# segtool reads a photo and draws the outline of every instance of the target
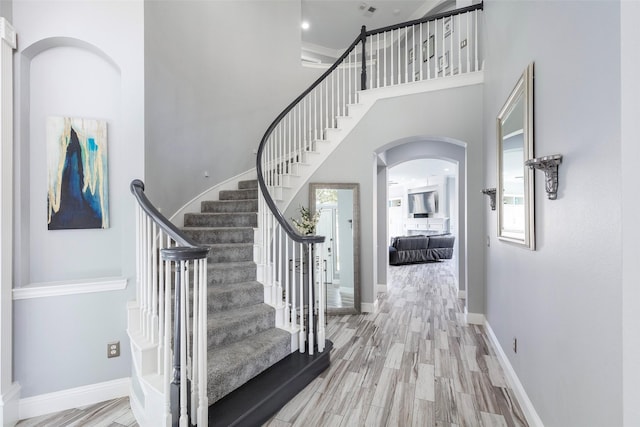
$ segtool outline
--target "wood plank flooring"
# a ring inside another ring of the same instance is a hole
[[[466,325],[463,317],[464,301],[458,298],[450,260],[445,262],[389,267],[388,293],[381,296],[379,312],[359,315],[330,317],[326,336],[334,342],[331,367],[277,413],[264,427],[307,426],[432,426],[442,427],[465,426],[477,427],[524,426],[528,425],[512,391],[508,387],[500,365],[482,326]]]
[[[57,427],[80,426],[103,427],[137,427],[138,425],[132,413],[128,397],[116,399],[88,406],[83,408],[73,409],[52,414],[28,419],[18,422],[17,427]]]
[[[276,414],[262,427],[315,426],[344,427],[348,426],[495,427],[528,425],[511,389],[507,385],[504,374],[483,327],[465,324],[463,320],[463,301],[456,298],[455,281],[450,262],[389,267],[388,293],[381,296],[378,313],[330,317],[326,336],[334,342],[331,367],[308,386]],[[130,409],[128,397],[86,407],[21,421],[19,427],[97,426],[108,427],[137,426]]]

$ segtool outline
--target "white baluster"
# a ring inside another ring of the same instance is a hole
[[[290,296],[291,291],[290,288],[290,284],[288,268],[289,264],[289,247],[290,241],[288,237],[285,246],[285,254],[284,261],[286,267],[285,276],[285,283],[284,290],[285,294],[284,315],[284,324],[285,328],[290,328],[290,310],[289,306]],[[283,264],[281,261],[281,265]]]
[[[475,22],[474,31],[474,37],[475,57],[475,64],[474,71],[478,71],[479,69],[478,56],[478,14],[477,10],[473,12]]]
[[[290,267],[290,274],[292,278],[291,288],[291,324],[292,330],[295,330],[297,323],[296,315],[297,317],[296,292],[297,283],[296,279],[297,277],[295,269],[296,255],[296,242],[292,241],[291,243],[292,247],[292,251]]]
[[[187,400],[187,387],[188,381],[186,381],[187,377],[187,333],[186,328],[187,324],[186,309],[186,274],[187,264],[181,260],[179,265],[181,277],[180,290],[180,304],[181,308],[179,313],[180,319],[180,386],[179,390],[180,396],[180,412],[179,423],[180,427],[188,427]]]
[[[380,33],[377,33],[376,37],[377,37],[376,61],[376,87],[379,88],[380,86],[380,62],[381,57],[380,52],[381,54],[380,47]]]
[[[421,22],[419,30],[419,41],[417,49],[418,49],[420,53],[419,68],[419,79],[423,81],[423,66],[424,62],[423,41],[424,43],[423,34],[423,25]],[[427,47],[428,45],[428,40],[427,42]]]
[[[207,258],[201,264],[200,272],[201,278],[200,282],[201,284],[200,290],[201,294],[200,299],[199,324],[203,326],[199,329],[200,339],[200,354],[199,361],[200,359],[199,380],[199,387],[198,424],[199,427],[207,427],[208,423],[208,409],[207,386],[207,330],[205,326],[207,323]]]
[[[438,78],[438,70],[440,65],[439,56],[439,51],[438,47],[440,42],[439,38],[438,29],[439,25],[438,21],[435,21],[434,24],[434,59],[434,78]]]
[[[162,260],[159,261],[158,276],[158,293],[159,297],[158,306],[159,311],[158,316],[158,342],[157,365],[157,373],[162,374],[164,366],[162,358],[164,353],[164,330],[165,308],[164,304],[165,298],[165,268]],[[158,249],[159,251],[164,248],[165,242],[164,238],[165,233],[161,230],[158,237],[159,241]]]
[[[405,62],[404,60],[405,66],[405,78],[404,82],[406,83],[409,82],[409,51],[408,46],[409,42],[408,35],[408,28],[406,27],[404,28],[405,32]]]
[[[304,244],[300,243],[300,252],[299,275],[299,306],[300,320],[299,343],[299,350],[300,354],[305,352],[305,344],[304,321],[304,294],[303,290],[304,282],[304,254],[303,245]]]
[[[276,294],[275,290],[276,272],[276,236],[277,224],[274,216],[272,214],[272,219],[270,240],[272,243],[272,248],[270,258],[271,271],[270,286],[270,298],[272,306],[276,307]]]
[[[470,56],[470,52],[471,48],[470,44],[473,40],[470,40],[470,25],[469,12],[465,13],[466,29],[467,44],[466,53],[466,72],[471,72]]]
[[[449,42],[450,40],[449,56],[450,54],[449,61],[449,75],[451,76],[453,75],[454,61],[454,56],[453,58],[454,52],[453,42],[454,38],[454,17],[452,16],[448,19],[450,19],[450,27],[451,25],[450,31]]]
[[[458,16],[451,18],[457,18],[457,25],[453,28],[457,28],[458,40],[457,46],[458,56],[458,74],[462,73],[462,58],[461,43],[462,29],[460,21],[460,15],[456,15]]]
[[[200,286],[199,276],[200,266],[200,260],[194,260],[193,265],[193,286],[192,329],[193,336],[192,341],[191,356],[192,360],[190,376],[191,382],[191,413],[192,415],[191,424],[197,425],[198,421],[198,412],[197,410],[199,401],[198,397],[199,391],[199,383],[198,385],[200,363],[199,359],[200,355],[199,350],[199,330],[200,326],[198,323],[199,319],[199,302],[200,294],[199,290]]]
[[[277,266],[278,276],[276,294],[277,299],[275,306],[277,310],[282,308],[283,299],[282,276],[282,272],[283,236],[284,233],[281,225],[278,224],[278,246]]]
[[[431,78],[431,72],[430,72],[432,64],[436,62],[435,60],[433,61],[430,60],[431,56],[430,41],[429,41],[431,36],[430,29],[430,23],[428,20],[427,25],[427,79],[430,80]],[[435,52],[434,55],[434,59],[436,59],[435,56]],[[434,36],[434,40],[435,42],[435,38]],[[434,42],[434,46],[435,48],[435,44]]]
[[[320,254],[318,258],[318,275],[319,279],[318,284],[318,294],[319,298],[318,303],[318,311],[319,315],[318,322],[318,351],[323,352],[325,344],[325,326],[326,288],[322,256],[321,256],[324,252],[324,244],[319,244],[318,254]]]
[[[314,285],[313,274],[312,274],[314,267],[312,255],[313,249],[313,245],[308,245],[308,267],[307,265],[308,273],[308,318],[308,354],[313,356],[314,352],[314,325],[313,321],[314,299],[314,294],[313,289]]]

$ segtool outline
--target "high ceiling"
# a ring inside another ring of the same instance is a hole
[[[369,30],[375,29],[422,17],[436,7],[446,2],[442,0],[368,0],[364,1],[354,0],[302,0],[302,21],[309,22],[309,28],[301,33],[303,43],[331,50],[341,50],[349,46],[358,35],[363,24]],[[375,12],[371,12],[370,8],[375,8]]]

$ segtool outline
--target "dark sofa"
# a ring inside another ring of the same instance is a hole
[[[389,248],[389,265],[398,265],[410,263],[431,262],[452,258],[455,238],[452,234],[440,234],[436,235],[401,236],[392,238],[391,244]]]

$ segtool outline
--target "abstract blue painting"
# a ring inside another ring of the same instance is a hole
[[[107,121],[65,117],[49,117],[47,121],[47,153],[48,187],[47,202],[49,230],[109,228],[107,146]]]

